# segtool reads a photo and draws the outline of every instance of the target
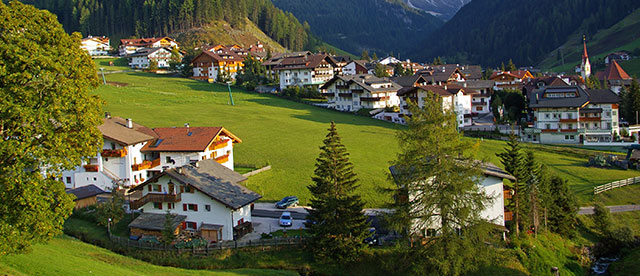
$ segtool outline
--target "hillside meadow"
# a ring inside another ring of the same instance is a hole
[[[336,122],[338,131],[349,152],[360,182],[359,192],[365,201],[367,207],[379,207],[390,200],[390,196],[380,193],[379,188],[393,185],[389,179],[388,166],[399,150],[396,133],[405,127],[386,122],[317,107],[276,97],[231,88],[235,105],[230,105],[229,94],[226,86],[187,79],[139,72],[106,75],[108,81],[128,84],[123,87],[103,85],[93,92],[105,101],[104,111],[109,111],[112,115],[130,118],[149,127],[161,127],[182,126],[187,122],[192,126],[223,126],[243,140],[234,150],[235,164],[259,165],[271,164],[273,169],[251,177],[246,183],[249,188],[263,195],[264,201],[274,201],[288,195],[297,195],[303,204],[309,204],[310,192],[305,188],[310,184],[316,158],[330,122]],[[555,173],[567,179],[583,205],[593,199],[591,192],[594,186],[617,180],[640,175],[638,171],[630,171],[589,168],[585,166],[588,160],[587,155],[596,152],[591,150],[535,145],[524,145],[534,151],[539,162],[546,164]],[[502,141],[465,138],[478,146],[478,157],[500,165],[495,153],[501,151],[506,143]]]

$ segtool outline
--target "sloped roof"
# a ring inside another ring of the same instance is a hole
[[[465,82],[468,88],[473,89],[482,89],[491,88],[495,85],[495,81],[491,80],[466,80],[466,82]]]
[[[287,57],[283,58],[281,62],[273,69],[277,70],[300,69],[311,69],[316,68],[322,61],[330,59],[326,54],[311,54],[313,55],[308,55],[292,57]]]
[[[371,92],[382,92],[397,91],[403,87],[387,78],[379,78],[374,75],[364,74],[358,74],[352,75],[336,76],[324,84],[320,89],[326,89],[337,80],[341,80],[349,84],[356,84],[364,90]],[[391,84],[391,87],[387,87],[375,88],[371,85],[375,84]]]
[[[155,38],[157,37],[151,37],[153,38],[149,38],[129,39],[121,39],[120,41],[121,45],[134,46],[144,47],[147,46],[151,45],[156,42],[163,39],[167,39],[175,42],[174,40],[168,37],[161,37]]]
[[[117,142],[122,145],[132,145],[151,140],[157,137],[156,133],[152,130],[146,127],[133,122],[132,123],[133,128],[128,128],[125,119],[116,116],[108,118],[103,118],[103,124],[98,127],[104,137]]]
[[[567,86],[557,87],[549,86],[544,88],[536,90],[531,94],[532,98],[529,99],[529,105],[531,108],[558,107],[582,107],[588,103],[589,103],[589,96],[581,87],[577,86]],[[575,93],[578,95],[575,97],[563,98],[550,98],[544,97],[544,93]]]
[[[166,214],[142,213],[127,226],[130,228],[137,228],[147,230],[161,231],[165,229],[164,225],[166,218]],[[182,222],[186,220],[187,216],[181,215],[171,214],[172,218],[172,229],[177,228]]]
[[[170,52],[170,51],[164,48],[160,47],[158,48],[144,48],[137,51],[136,52],[129,55],[127,56],[130,57],[143,56],[147,56],[151,54],[160,50],[164,50]]]
[[[480,80],[482,77],[482,68],[478,65],[464,65],[459,67],[466,79],[471,80]]]
[[[151,143],[147,143],[141,150],[143,152],[197,152],[204,151],[219,134],[223,133],[231,138],[235,142],[241,142],[241,140],[231,133],[222,127],[175,127],[171,128],[155,128],[153,129],[158,139]]]
[[[424,82],[428,82],[428,81],[424,76],[420,75],[414,75],[410,76],[400,76],[392,77],[391,80],[396,83],[403,87],[411,87],[415,85],[420,81],[418,80],[423,80]]]
[[[494,72],[491,76],[490,79],[494,79],[500,76],[504,75],[509,76],[520,79],[523,79],[527,74],[528,72],[530,75],[529,71],[525,70],[518,70],[514,71],[502,71],[504,72],[498,71]]]
[[[169,169],[151,178],[142,184],[135,187],[134,190],[143,189],[143,186],[155,181],[159,178],[166,175],[183,184],[190,185],[215,200],[230,208],[235,210],[254,202],[263,197],[238,183],[246,180],[247,178],[211,159],[197,161],[197,166],[187,165],[177,168]]]
[[[398,93],[396,94],[399,96],[404,96],[408,94],[423,91],[428,92],[426,91],[430,91],[442,97],[449,97],[454,95],[443,87],[435,85],[425,85],[427,86],[411,87],[407,87],[400,89]]]
[[[604,80],[605,77],[608,80],[628,80],[632,79],[622,68],[617,62],[616,60],[612,60],[607,67],[604,72],[604,74],[599,74],[597,75],[600,80]]]
[[[76,200],[92,197],[101,194],[109,193],[92,184],[90,185],[84,186],[69,190],[65,191],[69,194],[72,194],[76,196]]]
[[[446,90],[453,94],[457,94],[461,89],[464,95],[469,95],[480,94],[479,92],[475,90],[470,88],[466,88],[462,86],[455,84],[448,84],[444,86]]]
[[[476,161],[482,170],[484,174],[488,176],[492,176],[504,179],[508,179],[514,181],[516,180],[514,176],[511,175],[507,172],[493,164],[494,163],[487,162],[480,164],[480,161]],[[390,166],[389,169],[393,177],[395,178],[397,177],[399,172],[397,171],[395,166]]]
[[[589,98],[590,103],[597,104],[601,104],[612,103],[612,104],[621,102],[619,96],[609,89],[593,89],[587,91]]]

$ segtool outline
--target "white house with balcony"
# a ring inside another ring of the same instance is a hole
[[[141,197],[130,202],[131,208],[139,210],[143,213],[129,225],[132,235],[137,236],[149,235],[156,236],[161,236],[166,213],[175,214],[176,224],[181,226],[178,231],[187,231],[196,233],[211,242],[217,242],[236,239],[251,231],[252,225],[252,203],[258,200],[261,196],[240,184],[247,178],[211,159],[207,159],[165,170],[132,189],[141,192]]]
[[[185,165],[199,160],[212,159],[233,171],[233,144],[242,142],[237,137],[222,127],[197,127],[161,128],[151,129],[135,123],[130,119],[126,119],[106,114],[102,124],[97,128],[101,131],[104,140],[103,147],[98,153],[73,170],[63,172],[62,179],[66,187],[71,189],[93,184],[104,190],[111,190],[115,184],[127,187],[137,185],[166,169]]]
[[[88,52],[92,56],[101,56],[108,55],[108,52],[111,51],[110,40],[108,37],[97,37],[89,36],[82,39],[81,44],[81,48]]]
[[[341,111],[350,111],[354,112],[364,108],[375,109],[391,107],[400,105],[400,100],[396,93],[403,87],[386,78],[379,78],[373,75],[363,74],[358,75],[352,75],[336,76],[319,88],[324,91],[323,96],[327,98],[329,107]]]
[[[477,91],[459,86],[460,85],[450,84],[448,85],[430,85],[402,88],[398,93],[401,101],[400,108],[400,113],[404,116],[410,116],[410,113],[408,109],[408,101],[410,100],[417,104],[420,107],[424,107],[425,101],[429,99],[428,95],[434,94],[442,98],[443,110],[453,110],[456,116],[458,127],[468,126],[472,124],[471,113],[472,102],[471,99],[473,95],[477,94]]]
[[[504,189],[504,179],[515,181],[514,177],[500,168],[490,163],[479,163],[478,166],[482,169],[483,177],[478,184],[478,189],[491,200],[480,213],[479,217],[497,226],[499,230],[506,231],[505,222],[511,220],[511,212],[505,209],[505,196],[509,191]],[[439,217],[435,216],[431,220],[426,222],[422,220],[413,219],[411,227],[411,235],[419,237],[439,236],[441,227]],[[411,201],[416,200],[415,191],[411,191],[405,188],[401,190],[401,194],[396,195],[396,200],[400,201],[407,200]],[[401,168],[392,165],[389,169],[394,179],[401,179],[403,173]],[[415,216],[421,215],[418,212],[412,215]],[[464,225],[458,226],[463,229]]]
[[[145,69],[149,67],[151,61],[155,61],[158,68],[169,68],[172,54],[171,51],[165,48],[145,48],[139,50],[139,51],[128,56],[126,56],[130,59],[129,66],[133,68]],[[180,60],[182,57],[180,53]]]
[[[619,134],[618,104],[620,99],[614,92],[608,89],[586,90],[579,86],[549,86],[533,91],[529,99],[529,106],[533,113],[533,127],[525,129],[523,138],[527,141],[543,143],[573,144],[584,143],[612,142],[615,136]]]
[[[273,68],[274,71],[278,72],[280,81],[280,89],[282,90],[294,86],[311,88],[315,87],[316,88],[321,86],[326,82],[333,78],[334,74],[333,62],[327,54],[314,54],[312,55],[308,55],[288,57],[283,58],[278,65]]]

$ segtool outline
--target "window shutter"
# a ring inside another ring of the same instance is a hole
[[[146,186],[148,187],[148,191],[151,192],[152,191],[152,187],[151,186],[153,185],[150,185]]]
[[[184,220],[181,224],[182,229],[186,229],[186,223]]]
[[[180,193],[184,193],[184,186],[182,185],[180,185]]]
[[[163,203],[159,203],[159,208],[158,209],[162,210],[163,208]]]
[[[187,211],[188,209],[187,204],[183,204],[183,211]]]
[[[194,204],[194,211],[198,211],[198,205],[196,204]]]

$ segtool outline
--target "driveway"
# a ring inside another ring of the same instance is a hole
[[[627,212],[632,211],[640,211],[640,205],[616,205],[614,206],[607,206],[605,207],[609,208],[611,213]],[[594,208],[593,206],[589,206],[587,207],[580,207],[579,211],[578,212],[579,215],[589,215],[594,214]]]

